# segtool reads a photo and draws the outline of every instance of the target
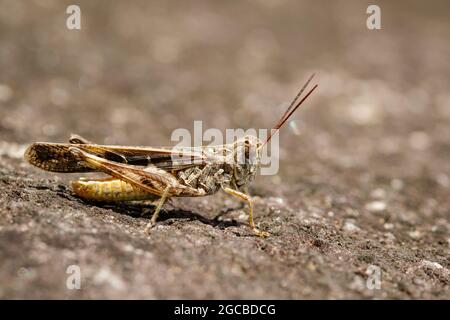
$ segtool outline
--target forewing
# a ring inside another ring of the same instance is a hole
[[[110,146],[106,145],[86,144],[48,143],[43,142],[39,142],[31,145],[25,152],[24,158],[31,164],[44,170],[56,172],[82,172],[97,171],[87,166],[87,165],[78,155],[69,151],[69,148],[75,147],[107,160],[119,163],[124,163],[139,166],[147,166],[152,165],[165,170],[180,170],[195,165],[206,163],[208,160],[201,150],[192,148],[179,150],[173,148],[165,147],[156,148],[150,147]]]

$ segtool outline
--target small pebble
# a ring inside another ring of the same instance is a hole
[[[433,232],[437,232],[440,231],[440,226],[436,225],[433,225],[431,228],[432,233]]]
[[[126,288],[126,284],[119,274],[114,273],[109,267],[103,267],[94,275],[93,282],[98,285],[102,285],[106,284],[112,287],[113,289],[118,290],[122,290]]]
[[[417,285],[424,286],[426,284],[425,280],[424,280],[420,278],[416,277],[413,279],[413,283]]]
[[[396,240],[396,238],[392,233],[388,232],[384,233],[384,235],[385,236],[387,240],[394,241]]]
[[[417,213],[416,213],[412,211],[409,211],[405,212],[401,212],[398,214],[398,218],[403,222],[406,222],[410,224],[416,224],[417,222]]]
[[[420,231],[416,230],[408,232],[408,234],[412,239],[417,240],[421,238],[422,237],[422,233]]]
[[[275,201],[279,204],[284,204],[284,199],[280,197],[278,197],[274,199],[276,200]]]
[[[370,211],[375,212],[380,212],[385,210],[386,208],[386,203],[382,201],[372,201],[374,202],[370,202],[365,205],[365,208]]]
[[[11,158],[20,159],[24,158],[23,157],[24,152],[27,146],[26,145],[18,144],[12,142],[0,141],[0,156],[1,156],[5,155]]]
[[[386,191],[384,189],[378,188],[373,190],[372,191],[370,194],[371,197],[375,199],[384,199],[386,196]]]
[[[128,244],[126,244],[126,246],[125,244],[123,248],[124,250],[124,251],[128,252],[132,252],[134,251],[134,247],[132,245]]]
[[[355,225],[352,221],[346,221],[344,225],[343,229],[348,232],[355,232],[360,230],[360,228]]]
[[[345,211],[347,217],[351,217],[356,218],[360,216],[359,212],[358,211],[351,208],[347,208]]]
[[[309,270],[314,271],[316,270],[316,267],[314,263],[310,262],[309,262],[307,266]]]
[[[385,223],[384,225],[384,229],[388,230],[392,230],[394,227],[395,226],[391,223]]]
[[[422,260],[421,263],[421,264],[423,267],[427,267],[433,269],[442,269],[443,267],[443,266],[436,262],[434,262],[426,260]]]
[[[366,281],[360,276],[356,276],[352,279],[354,280],[349,284],[350,289],[358,291],[364,291],[366,288]]]
[[[356,124],[361,125],[367,125],[371,124],[376,123],[380,120],[381,114],[379,106],[374,104],[364,103],[355,103],[350,106],[349,118]]]
[[[240,220],[244,220],[248,218],[247,215],[248,214],[243,213],[239,215],[238,218]]]

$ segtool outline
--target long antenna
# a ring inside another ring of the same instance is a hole
[[[271,130],[271,131],[268,137],[262,145],[261,148],[270,140],[274,133],[280,129],[283,125],[291,116],[302,104],[312,93],[318,86],[318,84],[317,84],[296,104],[294,108],[293,107],[295,103],[306,88],[314,76],[314,72],[308,79],[307,81],[300,90],[283,115]]]
[[[281,120],[285,118],[285,117],[294,105],[295,103],[308,85],[315,75],[315,73],[313,73],[308,79],[301,89],[299,91],[295,97],[290,104],[288,108],[280,119],[279,122],[281,122]]]

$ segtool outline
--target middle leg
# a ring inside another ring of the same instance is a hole
[[[257,236],[265,237],[270,236],[270,233],[263,231],[259,230],[256,226],[253,219],[253,203],[251,197],[248,195],[239,191],[232,189],[228,187],[224,187],[223,190],[227,193],[234,196],[239,198],[247,202],[249,207],[249,224],[253,231]]]
[[[151,221],[147,224],[145,228],[145,232],[148,234],[152,228],[156,225],[156,220],[158,219],[160,210],[161,210],[168,197],[170,186],[167,186],[163,193],[159,202],[152,216]]]

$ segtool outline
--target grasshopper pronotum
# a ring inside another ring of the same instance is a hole
[[[296,103],[314,75],[312,75],[301,89],[284,114],[272,129],[264,143],[255,136],[247,136],[232,143],[218,146],[196,147],[180,150],[164,147],[160,148],[100,145],[92,143],[78,136],[72,136],[68,143],[52,143],[40,142],[32,144],[25,152],[25,159],[31,164],[44,170],[56,172],[104,172],[112,177],[104,179],[80,179],[71,183],[75,194],[84,199],[90,200],[107,201],[155,200],[159,198],[159,202],[145,230],[147,232],[155,225],[160,211],[166,200],[171,197],[194,197],[212,195],[221,189],[227,193],[246,201],[249,207],[249,225],[257,236],[269,236],[268,232],[258,230],[253,219],[253,202],[247,191],[248,184],[253,180],[259,167],[263,147],[313,91],[317,88],[317,84],[297,103]],[[238,153],[241,157],[238,162]]]

